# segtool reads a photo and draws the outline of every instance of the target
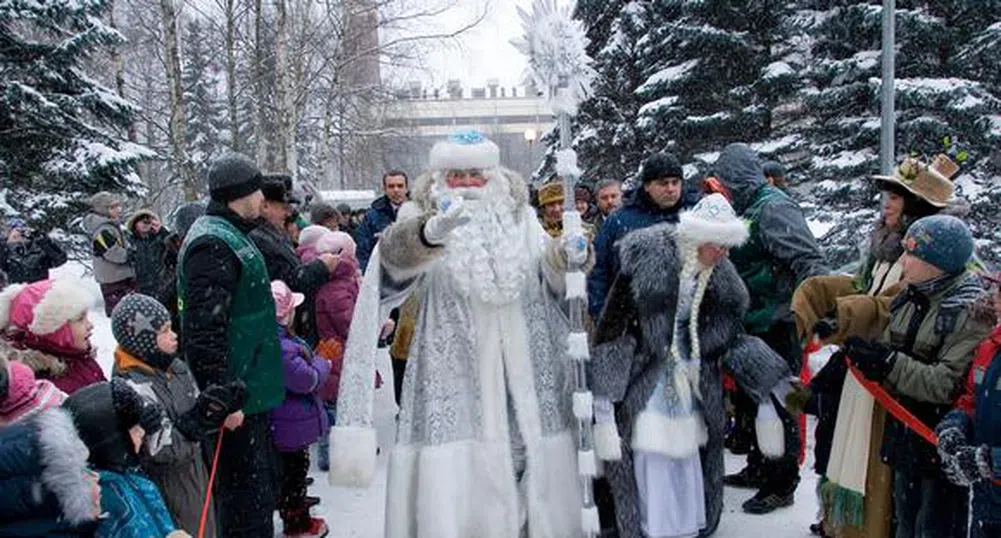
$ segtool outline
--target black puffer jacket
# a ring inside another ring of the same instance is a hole
[[[151,211],[143,210],[137,212],[129,219],[127,227],[129,235],[129,242],[133,249],[132,264],[136,274],[137,292],[155,297],[159,289],[163,267],[162,263],[165,247],[165,240],[170,234],[166,229],[161,228],[156,232],[140,235],[136,230],[136,225],[139,220],[145,217],[151,217],[159,221],[159,217]]]
[[[297,255],[290,240],[265,220],[259,219],[256,228],[248,234],[251,240],[263,254],[269,275],[271,280],[282,280],[295,292],[306,295],[306,303],[298,309],[296,320],[297,334],[314,347],[317,343],[315,317],[311,305],[315,305],[314,292],[331,279],[331,273],[322,261],[315,260],[305,265]]]
[[[6,272],[8,283],[32,283],[47,279],[49,275],[49,270],[63,265],[67,260],[67,254],[60,245],[46,235],[30,236],[26,241],[18,242],[0,242],[0,271]]]

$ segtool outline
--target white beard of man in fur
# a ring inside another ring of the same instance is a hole
[[[331,482],[365,487],[374,475],[376,460],[372,380],[378,329],[390,310],[414,294],[419,303],[404,381],[396,442],[389,452],[385,536],[392,538],[417,536],[499,538],[577,538],[581,532],[581,506],[572,407],[574,385],[573,364],[567,353],[568,322],[562,307],[567,261],[589,262],[589,247],[583,237],[565,241],[548,237],[532,213],[524,180],[500,166],[498,146],[473,132],[437,144],[431,152],[431,171],[415,181],[412,201],[401,208],[396,223],[385,230],[372,256],[357,302],[345,355],[338,402],[338,423],[331,432]]]

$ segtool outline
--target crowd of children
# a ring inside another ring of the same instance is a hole
[[[247,392],[242,380],[199,390],[188,365],[177,355],[178,339],[169,309],[152,297],[136,293],[124,296],[111,313],[111,329],[117,344],[110,381],[106,380],[96,360],[87,313],[94,299],[80,283],[69,280],[44,280],[33,284],[8,286],[0,295],[0,499],[0,536],[56,535],[134,538],[197,535],[201,528],[204,537],[223,536],[207,499],[212,450],[223,431],[240,428]],[[296,334],[297,309],[304,308],[305,297],[278,280],[270,285],[276,309],[275,330],[280,338],[286,393],[285,402],[270,414],[280,481],[278,505],[286,536],[325,536],[328,531],[325,521],[311,516],[310,507],[318,501],[306,496],[310,446],[324,440],[334,419],[340,364],[361,277],[350,235],[314,226],[303,230],[299,253],[306,262],[323,252],[341,256],[334,278],[315,294],[315,318],[320,342],[312,346]],[[322,466],[327,451],[320,447]],[[41,486],[42,495],[31,492]]]

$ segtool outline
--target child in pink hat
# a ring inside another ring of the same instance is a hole
[[[275,444],[280,454],[282,481],[279,502],[279,513],[283,522],[284,536],[292,538],[318,537],[326,535],[327,527],[323,518],[312,518],[306,500],[306,480],[309,468],[309,446],[329,432],[329,422],[319,394],[330,373],[330,362],[315,357],[307,343],[294,334],[295,309],[304,303],[304,296],[291,290],[284,282],[276,280],[270,284],[276,309],[277,329],[281,344],[286,393],[284,403],[270,413]]]
[[[31,368],[19,362],[8,363],[5,357],[0,356],[0,368],[5,369],[6,380],[0,380],[0,401],[0,428],[28,418],[50,408],[59,407],[67,396],[47,380],[36,380],[35,375]]]
[[[0,354],[6,355],[9,360],[18,361],[30,367],[38,378],[50,380],[56,387],[68,395],[88,385],[105,380],[104,374],[97,362],[89,340],[93,327],[86,315],[95,298],[79,280],[42,280],[29,285],[17,284],[9,286],[0,293]]]

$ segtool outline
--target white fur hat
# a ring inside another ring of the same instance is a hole
[[[486,169],[498,167],[500,163],[500,151],[496,144],[477,131],[463,131],[451,135],[446,139],[435,144],[430,153],[429,166],[430,170],[471,169]]]
[[[54,333],[68,322],[77,318],[94,304],[95,298],[80,281],[59,279],[42,281],[27,285],[12,285],[0,292],[0,329],[4,329],[9,325],[15,325],[34,334],[43,336]]]
[[[714,193],[703,198],[690,210],[681,213],[676,231],[678,239],[689,244],[700,245],[711,243],[721,246],[730,247],[736,247],[742,245],[749,238],[749,230],[745,221],[737,217],[732,207],[723,195]]]

